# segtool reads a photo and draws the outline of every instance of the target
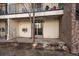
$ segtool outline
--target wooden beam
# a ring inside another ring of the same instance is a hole
[[[9,40],[9,21],[10,19],[8,17],[7,22],[7,40]]]
[[[34,11],[35,7],[35,4],[33,2],[32,6],[33,4],[33,14],[32,25],[32,38],[34,44],[35,42],[35,9]]]

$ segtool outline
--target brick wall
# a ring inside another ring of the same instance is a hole
[[[63,40],[70,48],[71,46],[71,20],[72,16],[71,15],[72,11],[71,6],[72,8],[72,4],[66,4],[68,3],[64,4],[64,15],[62,17],[60,27],[60,36],[61,40]]]
[[[60,36],[61,40],[62,40],[67,44],[70,49],[72,53],[78,53],[79,51],[79,20],[76,20],[76,15],[75,17],[76,12],[75,14],[76,10],[76,4],[72,4],[74,3],[70,4],[69,2],[69,4],[65,3],[67,4],[64,4],[64,14],[62,18],[60,28],[61,26],[60,32]]]
[[[75,11],[76,13],[76,4],[73,4],[72,7],[72,53],[79,53],[79,20],[77,20],[76,15]]]

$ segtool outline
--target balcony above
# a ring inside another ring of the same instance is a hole
[[[33,13],[31,12],[27,12],[25,13],[18,13],[14,14],[16,13],[12,14],[0,15],[0,19],[4,19],[13,18],[22,18],[25,17],[23,18],[29,17],[30,14],[32,18],[33,17]],[[59,15],[63,15],[63,10],[50,10],[52,11],[47,11],[35,12],[35,17],[40,16],[48,16]]]

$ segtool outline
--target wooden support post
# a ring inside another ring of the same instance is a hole
[[[7,40],[9,40],[9,17],[7,20]]]
[[[35,4],[33,2],[33,14],[32,25],[32,38],[34,44],[35,42],[35,9],[34,11],[35,7]]]
[[[9,40],[9,27],[10,19],[8,17],[7,22],[7,40]],[[9,2],[7,5],[7,12],[9,15]]]
[[[8,24],[7,20],[8,19],[4,20],[5,24],[5,39],[7,39],[7,35],[8,29]]]

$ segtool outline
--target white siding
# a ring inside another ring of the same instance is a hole
[[[10,33],[10,39],[16,38],[19,37],[31,37],[31,25],[30,21],[26,20],[26,22],[24,19],[20,19],[21,21],[16,21],[19,20],[19,19],[15,19],[11,20],[10,18],[10,25],[9,26],[10,30],[9,28],[10,32],[9,35]],[[23,28],[27,28],[27,32],[23,32],[22,30]]]
[[[20,22],[19,25],[19,37],[31,37],[31,25],[30,21],[25,21],[27,22]],[[27,32],[23,32],[22,30],[23,28],[27,28]]]
[[[18,37],[18,22],[14,21],[16,20],[11,20],[10,18],[10,22],[8,23],[10,23],[9,28],[9,32],[10,36],[9,34],[10,38],[9,36],[10,39]]]
[[[13,20],[10,19],[10,39],[18,37],[31,37],[31,22],[27,20],[26,21],[22,21],[21,19],[21,21],[17,21]],[[59,20],[57,19],[48,18],[44,20],[43,27],[43,37],[46,38],[59,38]],[[23,28],[27,28],[27,32],[23,32],[22,30]]]
[[[59,38],[59,20],[53,19],[47,19],[49,20],[45,20],[45,22],[43,24],[43,32],[44,36],[43,34],[44,38]]]

